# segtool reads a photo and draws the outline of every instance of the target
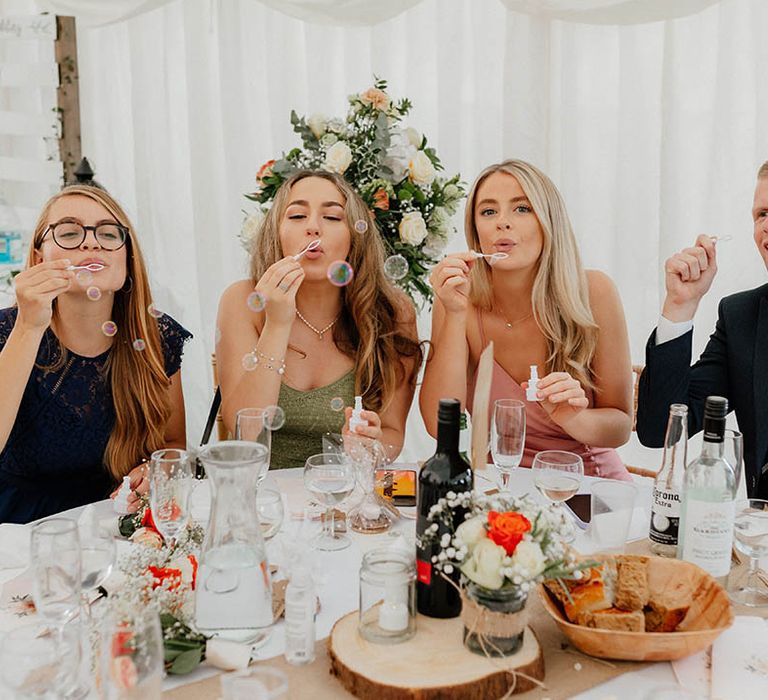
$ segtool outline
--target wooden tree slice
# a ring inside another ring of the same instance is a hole
[[[328,643],[332,672],[347,690],[358,698],[384,700],[447,700],[454,698],[465,700],[485,700],[502,697],[514,684],[514,693],[526,692],[536,686],[533,681],[520,675],[514,677],[508,668],[541,681],[544,677],[544,660],[538,640],[530,627],[526,627],[522,647],[514,656],[490,659],[467,650],[462,641],[463,624],[459,618],[444,620],[418,615],[416,636],[406,642],[388,645],[370,643],[360,636],[357,629],[358,613],[353,612],[338,620],[332,630]]]

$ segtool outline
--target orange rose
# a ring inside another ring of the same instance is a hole
[[[488,515],[488,522],[489,526],[488,537],[496,544],[503,547],[509,557],[513,554],[525,533],[531,530],[532,526],[529,520],[521,514],[516,512],[509,512],[499,513],[491,510]]]
[[[150,565],[147,570],[151,573],[155,580],[152,585],[153,590],[161,586],[165,580],[170,580],[170,590],[174,590],[180,586],[182,582],[182,573],[180,568],[160,567]]]
[[[133,639],[134,635],[126,623],[119,625],[118,630],[112,635],[112,644],[111,657],[117,657],[132,654],[135,650]]]
[[[259,184],[262,184],[263,179],[272,175],[272,168],[275,163],[275,159],[271,159],[264,163],[259,170],[256,176],[256,179]]]
[[[373,196],[374,202],[374,207],[383,210],[389,210],[389,198],[385,188],[381,188],[375,192]]]

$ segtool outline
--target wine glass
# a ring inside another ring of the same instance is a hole
[[[57,627],[61,638],[64,625],[78,613],[81,599],[81,552],[77,525],[75,521],[63,518],[52,518],[32,526],[30,540],[31,573],[32,579],[32,593],[36,609],[42,618]]]
[[[501,399],[495,401],[491,425],[491,454],[495,465],[501,475],[501,488],[504,492],[509,490],[509,482],[512,471],[518,467],[523,455],[525,441],[526,423],[525,405],[522,401],[511,399]]]
[[[731,588],[729,592],[732,601],[752,607],[768,606],[768,576],[759,570],[759,559],[768,555],[768,500],[752,499],[743,504],[738,504],[734,527],[734,542],[737,549],[749,557],[749,568],[746,580],[742,586]]]
[[[563,541],[570,542],[575,538],[576,531],[572,519],[566,516],[562,503],[578,491],[584,472],[583,462],[580,456],[570,452],[555,450],[550,450],[537,453],[532,464],[534,483],[541,493],[556,506],[563,524],[561,531]]]
[[[269,427],[269,414],[267,410],[258,408],[243,408],[236,412],[235,439],[243,441],[259,443],[266,447],[268,455],[271,455],[271,438],[272,432]],[[269,468],[269,456],[257,479],[257,484],[261,483],[266,476]]]
[[[34,623],[8,631],[0,642],[0,676],[3,686],[14,692],[12,697],[25,699],[44,698],[52,687],[57,687],[61,676],[65,651],[47,624]]]
[[[307,489],[317,500],[327,506],[324,518],[324,531],[313,540],[315,548],[325,551],[332,551],[344,549],[352,543],[346,535],[337,535],[334,526],[334,508],[346,498],[353,491],[355,484],[355,472],[352,464],[346,455],[340,454],[321,453],[307,458],[304,470],[304,482]]]
[[[189,519],[189,498],[194,483],[191,462],[187,453],[178,449],[165,449],[153,452],[150,462],[150,506],[156,527],[172,549],[178,536],[183,532]]]
[[[106,700],[161,700],[164,666],[164,655],[163,638],[159,615],[152,606],[137,609],[129,614],[114,612],[105,617],[101,630],[101,681],[102,697]]]
[[[275,536],[280,529],[284,516],[284,507],[281,493],[278,490],[270,488],[262,488],[257,491],[256,498],[256,506],[264,540],[268,540]]]

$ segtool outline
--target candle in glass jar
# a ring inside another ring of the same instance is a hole
[[[407,629],[409,622],[409,614],[408,607],[405,603],[386,600],[380,606],[378,623],[381,629],[390,632],[399,632]]]

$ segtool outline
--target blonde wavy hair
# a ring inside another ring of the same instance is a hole
[[[53,204],[63,198],[75,195],[85,196],[102,205],[122,225],[129,230],[125,245],[127,277],[133,282],[127,288],[114,293],[112,319],[118,327],[118,335],[111,349],[105,368],[110,383],[115,413],[115,421],[104,455],[104,466],[117,482],[135,466],[165,444],[165,428],[171,413],[169,392],[170,382],[165,372],[164,358],[157,321],[149,315],[148,308],[152,300],[145,264],[130,220],[120,205],[103,189],[86,185],[71,185],[64,188],[45,203],[37,222],[26,264],[27,269],[35,265],[35,256],[48,229],[50,211]],[[57,371],[66,363],[68,352],[57,338],[58,352],[53,363],[42,368],[49,371]],[[131,339],[140,338],[145,341],[145,349],[140,353],[133,350]],[[53,315],[57,319],[57,302],[53,302]]]
[[[532,290],[532,306],[534,318],[546,341],[547,353],[546,372],[567,371],[585,386],[595,390],[592,362],[596,351],[599,331],[590,307],[588,284],[571,224],[561,195],[551,180],[535,166],[521,160],[508,160],[484,169],[474,182],[467,198],[465,216],[465,235],[470,250],[481,250],[475,220],[475,204],[479,187],[491,175],[498,172],[506,173],[516,178],[531,205],[543,232],[543,246]],[[470,276],[471,286],[470,301],[481,309],[490,310],[494,307],[490,266],[484,260],[473,266]]]
[[[350,248],[347,260],[354,271],[353,280],[346,286],[341,288],[342,310],[339,321],[333,328],[334,343],[340,351],[355,361],[355,393],[363,397],[366,406],[377,411],[386,410],[399,386],[406,380],[414,386],[421,359],[421,346],[403,333],[399,325],[405,305],[411,303],[403,293],[399,292],[383,273],[384,247],[373,215],[361,198],[341,176],[330,172],[305,170],[294,173],[280,188],[256,238],[251,261],[251,278],[255,285],[271,265],[284,257],[279,234],[280,226],[289,202],[291,188],[297,182],[310,176],[330,181],[345,198],[344,208],[347,226],[350,232]],[[367,223],[367,232],[362,234],[355,232],[355,223],[361,220]],[[413,358],[413,368],[406,372],[404,358]]]

